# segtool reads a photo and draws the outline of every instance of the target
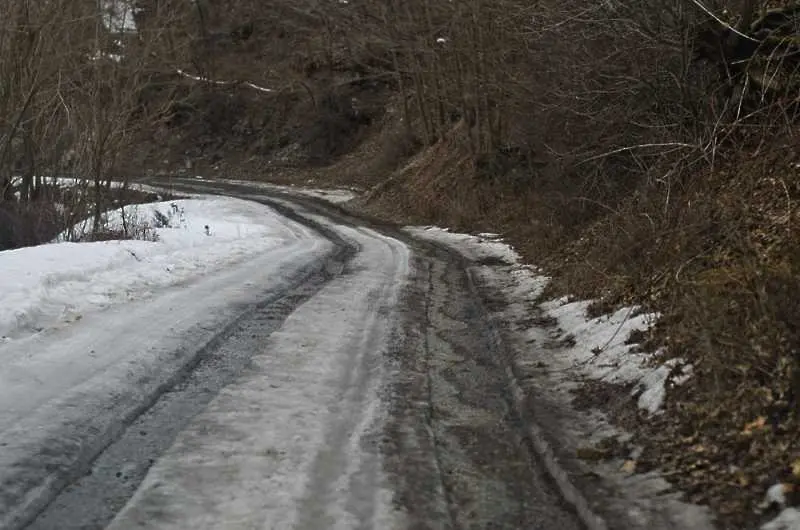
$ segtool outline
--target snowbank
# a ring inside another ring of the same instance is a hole
[[[277,221],[277,214],[267,207],[256,203],[228,198],[206,198],[147,204],[124,208],[126,222],[144,226],[157,241],[119,240],[88,243],[70,243],[64,242],[0,252],[0,335],[5,341],[49,327],[58,326],[80,319],[84,313],[105,308],[115,303],[148,297],[153,292],[187,281],[280,245],[291,235],[285,225]],[[108,214],[109,228],[122,226],[122,210]]]
[[[793,508],[785,508],[778,517],[762,526],[760,530],[800,530],[800,510]]]

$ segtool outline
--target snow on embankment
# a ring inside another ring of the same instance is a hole
[[[637,337],[633,332],[646,330],[659,316],[636,307],[624,308],[593,319],[586,313],[592,301],[573,301],[565,298],[541,302],[541,295],[549,279],[534,267],[522,264],[518,254],[494,234],[467,235],[450,233],[444,228],[406,228],[414,236],[449,246],[474,262],[470,272],[491,299],[500,294],[503,302],[489,307],[489,320],[502,331],[510,355],[504,361],[515,406],[522,418],[532,446],[563,496],[573,507],[587,528],[602,529],[610,527],[601,517],[635,523],[631,528],[653,528],[656,522],[668,524],[673,528],[712,529],[711,516],[708,508],[687,504],[658,473],[633,474],[640,447],[629,447],[627,460],[617,458],[589,463],[575,457],[607,437],[630,440],[630,435],[613,426],[602,410],[576,411],[574,405],[575,392],[588,381],[599,381],[631,389],[629,399],[651,414],[661,414],[668,385],[680,384],[690,376],[691,368],[677,359],[663,363],[657,354],[640,352],[633,343]],[[581,490],[586,484],[576,479],[591,474],[602,484],[603,509],[589,501]]]
[[[184,282],[241,261],[285,242],[290,235],[271,209],[256,203],[228,198],[205,198],[146,204],[113,211],[108,214],[107,229],[121,228],[123,217],[127,226],[136,225],[138,231],[154,241],[138,240],[119,240],[84,243],[61,242],[0,252],[0,336],[5,340],[79,319],[86,312],[100,309],[116,303],[143,298],[161,289]]]
[[[691,366],[677,367],[680,361],[674,360],[656,365],[652,365],[653,354],[637,352],[636,345],[627,343],[632,332],[645,330],[655,323],[658,315],[644,312],[636,307],[622,308],[611,314],[593,318],[587,317],[587,309],[592,301],[570,301],[564,298],[538,304],[538,298],[549,280],[532,267],[522,264],[520,257],[511,246],[503,242],[494,234],[473,235],[452,233],[445,229],[433,227],[408,227],[408,232],[421,238],[445,244],[478,262],[496,262],[506,265],[508,274],[493,278],[492,283],[501,288],[510,304],[509,310],[522,322],[529,320],[531,310],[535,306],[554,322],[560,345],[559,354],[542,359],[540,348],[532,348],[530,352],[519,352],[521,357],[517,362],[528,363],[546,362],[551,370],[570,375],[567,379],[587,378],[614,384],[634,384],[632,393],[639,406],[652,414],[658,412],[664,401],[668,379],[677,372],[690,373]],[[531,335],[531,344],[534,335],[541,334],[541,328],[532,325],[529,330],[517,329],[521,333]],[[686,376],[671,378],[672,384],[679,384]]]

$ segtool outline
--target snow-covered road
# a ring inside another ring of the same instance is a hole
[[[408,248],[402,243],[369,230],[338,227],[339,233],[362,249],[343,274],[329,283],[310,300],[298,308],[253,358],[253,366],[237,384],[227,388],[189,426],[153,468],[132,501],[108,528],[111,530],[140,528],[169,529],[267,528],[271,529],[400,528],[391,509],[391,493],[376,447],[365,446],[370,436],[379,437],[384,412],[379,393],[398,294],[408,275]]]
[[[61,244],[23,249],[0,255],[7,284],[2,302],[7,313],[23,314],[30,323],[35,315],[36,328],[17,327],[0,346],[0,448],[0,528],[16,528],[44,506],[58,490],[84,471],[89,462],[140,412],[194,363],[200,350],[249,307],[287,289],[301,280],[331,252],[333,245],[317,233],[262,206],[235,203],[243,216],[261,216],[271,230],[255,234],[245,230],[243,237],[202,246],[131,241],[114,244]],[[81,313],[48,310],[68,300]],[[129,293],[124,301],[108,304],[119,291]],[[128,250],[132,247],[139,254],[134,259]],[[206,206],[214,211],[218,201]],[[231,207],[221,211],[230,216]]]
[[[13,327],[0,351],[6,364],[0,374],[0,528],[9,530],[176,529],[269,529],[542,528],[577,529],[579,525],[525,442],[513,410],[497,334],[469,275],[467,261],[439,245],[421,242],[392,227],[371,228],[335,207],[292,192],[233,183],[183,182],[184,192],[215,192],[255,200],[215,199],[218,208],[247,213],[225,228],[224,218],[206,219],[188,229],[180,223],[157,243],[135,242],[137,259],[128,260],[111,242],[102,245],[105,266],[74,258],[70,275],[33,274],[24,288],[41,302],[24,306],[29,297],[17,296],[18,313],[27,315],[28,325]],[[55,310],[67,294],[74,299],[67,316]],[[96,282],[79,274],[85,268]],[[185,203],[187,215],[197,204]]]

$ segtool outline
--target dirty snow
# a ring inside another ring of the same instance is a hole
[[[447,228],[431,226],[423,227],[406,227],[404,230],[420,238],[448,245],[478,261],[485,260],[498,260],[505,265],[520,265],[521,257],[510,245],[504,242],[497,234],[489,233],[482,233],[474,235],[452,232]],[[546,284],[546,278],[540,277],[533,282],[543,288]],[[534,270],[528,266],[526,270]]]
[[[252,202],[226,198],[208,198],[156,203],[129,207],[112,212],[108,217],[108,228],[121,228],[124,218],[128,225],[148,226],[148,233],[158,241],[120,240],[86,243],[59,243],[0,252],[0,299],[0,336],[6,341],[51,327],[64,325],[83,317],[86,313],[103,309],[118,303],[149,297],[167,287],[191,280],[285,243],[287,236],[285,227],[276,221],[277,215],[269,208]]]
[[[800,530],[800,510],[796,508],[786,508],[776,518],[762,526],[760,530]]]
[[[385,411],[379,394],[383,375],[381,355],[386,351],[398,293],[408,274],[409,250],[403,243],[368,230],[329,225],[346,239],[355,242],[361,250],[350,267],[351,272],[334,279],[311,299],[298,308],[266,342],[261,352],[253,358],[253,366],[237,383],[224,389],[176,440],[173,446],[156,462],[133,498],[109,526],[108,530],[142,529],[295,528],[402,528],[401,515],[396,513],[378,452],[364,449],[373,443]]]
[[[195,175],[191,177],[179,177],[174,180],[178,182],[186,179],[192,180],[192,188],[212,192],[219,191],[212,184],[217,183],[222,183],[269,191],[286,195],[305,196],[321,199],[333,204],[339,204],[347,202],[359,196],[359,190],[351,188],[324,188],[302,187],[290,185],[281,185],[264,182],[236,179],[207,178],[201,175]],[[169,181],[167,178],[159,189],[169,190]],[[203,185],[208,182],[208,186]]]
[[[570,301],[565,298],[544,302],[541,307],[548,315],[558,320],[558,339],[561,343],[560,356],[552,361],[552,368],[571,371],[580,376],[613,384],[633,384],[632,396],[637,398],[638,406],[652,414],[659,412],[665,400],[667,383],[680,384],[691,371],[691,366],[685,365],[677,358],[659,364],[657,354],[637,352],[636,344],[625,344],[633,332],[647,330],[656,322],[658,314],[646,313],[635,307],[622,308],[612,313],[591,319],[587,318],[587,310],[592,301]]]
[[[445,228],[433,227],[406,227],[406,231],[419,237],[451,246],[479,263],[507,265],[511,281],[505,282],[504,289],[511,299],[529,307],[538,305],[546,315],[556,320],[560,344],[559,355],[537,360],[547,362],[553,370],[615,384],[635,384],[633,392],[640,407],[652,414],[659,411],[665,399],[667,382],[679,362],[674,360],[663,364],[653,363],[653,354],[637,353],[633,344],[625,344],[633,331],[649,329],[655,322],[659,315],[641,312],[637,307],[627,307],[597,318],[589,319],[586,312],[592,300],[572,301],[566,298],[551,300],[539,305],[538,298],[549,280],[534,267],[521,264],[519,254],[496,234],[484,233],[477,235],[454,233]],[[535,326],[529,331],[533,335],[542,332]]]
[[[578,475],[591,473],[599,478],[603,487],[608,487],[604,500],[604,511],[621,516],[635,528],[659,528],[663,526],[709,530],[714,528],[709,508],[686,503],[668,482],[656,472],[631,474],[620,469],[626,461],[622,458],[590,463],[576,462],[571,457],[581,447],[590,446],[612,436],[620,440],[630,439],[630,434],[615,428],[600,410],[576,411],[573,406],[574,390],[586,379],[633,383],[632,398],[636,398],[640,407],[652,413],[659,413],[669,384],[681,384],[691,376],[691,367],[679,367],[679,360],[659,364],[657,355],[636,353],[634,346],[624,344],[631,331],[651,326],[658,315],[642,313],[635,307],[624,308],[592,320],[585,312],[591,301],[575,301],[564,298],[541,303],[540,297],[549,280],[537,268],[521,264],[515,251],[498,237],[486,233],[475,236],[453,233],[436,227],[414,227],[405,229],[418,237],[451,247],[477,263],[471,272],[481,281],[501,291],[509,305],[493,313],[499,325],[508,328],[511,344],[520,355],[514,362],[525,377],[519,384],[528,387],[535,397],[534,415],[541,414],[539,421],[547,421],[543,428],[554,429],[554,439],[540,438],[545,452],[574,466],[568,473]],[[632,447],[628,458],[639,459],[641,448]]]
[[[347,202],[357,197],[358,193],[356,190],[344,188],[332,188],[328,189],[288,186],[265,183],[261,183],[253,181],[233,180],[218,180],[222,182],[233,184],[245,185],[253,187],[292,194],[304,195],[321,199],[336,204]]]
[[[78,467],[93,458],[175,375],[188,368],[205,345],[247,308],[271,296],[278,296],[324,260],[333,246],[312,230],[279,215],[270,208],[247,201],[217,197],[141,206],[137,211],[140,219],[152,221],[155,210],[172,219],[165,225],[153,227],[159,241],[113,241],[93,243],[58,243],[0,252],[0,324],[7,339],[0,342],[0,448],[0,528],[15,527],[46,504],[64,486]]]

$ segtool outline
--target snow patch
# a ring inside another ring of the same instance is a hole
[[[88,178],[66,177],[61,177],[39,176],[38,179],[46,185],[55,186],[62,188],[80,186],[95,186],[95,179]],[[130,184],[124,181],[119,181],[113,180],[109,181],[104,179],[100,181],[100,185],[104,186],[108,184],[113,188],[121,188],[127,186],[132,189],[138,189],[135,184]],[[22,183],[22,177],[12,177],[11,184],[15,186]]]
[[[460,250],[468,250],[469,256],[477,261],[492,259],[498,260],[508,265],[515,265],[520,264],[521,258],[511,245],[505,243],[499,235],[491,233],[483,233],[477,235],[450,232],[447,228],[428,226],[426,227],[406,227],[404,230],[418,237],[450,246]]]
[[[136,9],[131,1],[124,0],[104,0],[102,5],[103,7],[103,22],[107,30],[114,33],[135,33],[137,30],[135,19]]]

